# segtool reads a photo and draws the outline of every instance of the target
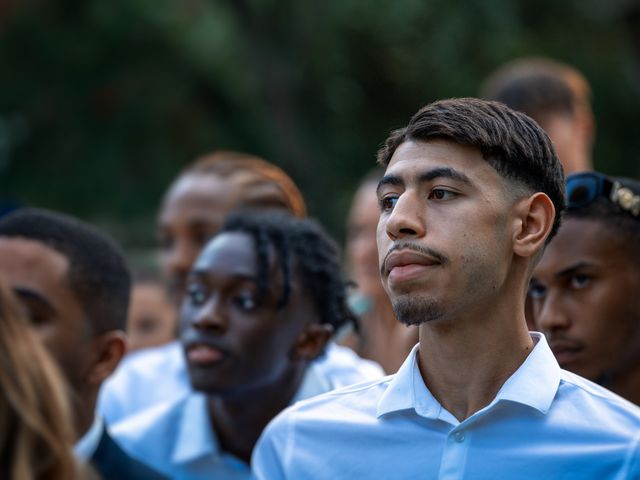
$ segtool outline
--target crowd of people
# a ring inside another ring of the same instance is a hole
[[[102,231],[66,214],[34,208],[19,209],[0,218],[0,477],[11,479],[416,479],[640,479],[640,181],[596,173],[590,156],[596,128],[586,79],[574,68],[551,60],[537,58],[513,61],[490,76],[477,97],[441,100],[420,108],[403,128],[392,131],[377,155],[378,164],[358,184],[348,214],[345,253],[317,221],[309,218],[302,191],[280,167],[249,154],[221,150],[198,158],[178,174],[161,201],[157,218],[159,270],[130,269],[121,248]]]

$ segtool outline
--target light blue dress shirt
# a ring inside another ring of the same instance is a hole
[[[173,479],[188,480],[214,479],[219,480],[246,480],[252,478],[249,466],[241,460],[221,450],[207,410],[206,397],[200,393],[191,393],[176,402],[163,404],[128,418],[110,429],[114,438],[128,454]],[[334,379],[320,365],[313,363],[308,368],[292,403],[335,389]]]
[[[190,393],[191,389],[183,349],[177,340],[166,345],[139,351],[125,357],[114,374],[103,384],[99,396],[97,409],[108,425],[113,425],[137,413],[145,411],[154,406],[164,403],[177,401]],[[351,349],[331,343],[326,346],[326,353],[313,362],[320,370],[325,378],[336,388],[381,377],[385,374],[377,363],[359,358]]]
[[[331,392],[297,404],[283,411],[265,430],[254,451],[252,463],[257,478],[261,480],[296,479],[431,479],[452,480],[456,479],[589,480],[640,480],[640,409],[620,397],[597,385],[560,368],[542,334],[531,332],[536,345],[520,368],[508,379],[490,404],[461,422],[439,404],[425,385],[417,365],[417,345],[413,350],[396,375]]]

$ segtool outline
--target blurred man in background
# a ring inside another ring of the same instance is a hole
[[[256,208],[265,211],[285,211],[298,218],[307,216],[305,202],[294,182],[278,167],[252,155],[235,152],[217,152],[198,159],[179,174],[166,193],[158,217],[158,237],[163,274],[169,283],[171,296],[177,306],[185,298],[187,277],[201,249],[220,228],[226,216],[237,209]],[[114,423],[158,403],[177,399],[189,393],[190,389],[184,355],[179,342],[175,341],[167,345],[147,350],[125,360],[114,376],[106,382],[99,400],[99,409],[110,423]],[[350,349],[330,343],[324,356],[316,361],[327,370],[333,370],[332,377],[341,379],[340,386],[381,376],[383,372],[377,364],[359,358]]]
[[[115,370],[125,352],[124,331],[130,292],[130,275],[120,250],[108,239],[92,227],[68,216],[42,210],[25,209],[19,210],[0,219],[0,277],[12,288],[24,305],[32,327],[59,365],[69,384],[77,439],[75,450],[79,459],[90,462],[104,480],[164,478],[144,465],[128,457],[110,437],[100,416],[96,414],[96,400],[101,383]]]
[[[550,137],[566,175],[576,172],[593,170],[592,149],[595,133],[595,122],[590,103],[591,89],[585,77],[574,67],[551,59],[531,57],[518,59],[504,65],[489,76],[482,87],[480,94],[482,98],[499,101],[514,109],[529,115],[545,130]]]
[[[162,405],[129,418],[114,428],[114,435],[132,455],[148,463],[169,476],[186,480],[251,478],[249,462],[254,445],[267,422],[289,404],[334,389],[341,381],[313,360],[323,353],[332,333],[346,323],[355,321],[347,305],[347,293],[337,246],[318,225],[309,220],[297,219],[281,212],[254,212],[233,214],[202,251],[187,279],[187,295],[181,310],[181,340],[187,359],[187,367],[194,392],[175,402]]]
[[[170,300],[166,287],[156,274],[138,269],[134,274],[134,281],[131,293],[131,298],[127,321],[128,354],[140,350],[167,344],[175,340],[177,335],[177,315],[176,308]]]
[[[555,355],[561,366],[604,386],[640,406],[640,183],[636,180],[608,177],[594,172],[569,176],[567,183],[567,210],[557,237],[551,242],[534,271],[529,291],[533,309],[533,320],[538,330],[544,332]]]

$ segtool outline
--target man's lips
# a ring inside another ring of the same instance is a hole
[[[577,358],[584,348],[584,347],[576,342],[568,341],[552,341],[550,343],[550,347],[559,364],[562,366],[572,363]]]
[[[203,365],[209,365],[218,363],[224,360],[227,354],[223,349],[206,343],[195,342],[186,346],[185,350],[187,358],[190,364]]]
[[[390,281],[397,281],[408,280],[417,276],[423,273],[425,269],[439,265],[441,263],[434,258],[417,252],[412,250],[396,250],[387,255],[384,262],[383,269],[383,275],[387,275]]]

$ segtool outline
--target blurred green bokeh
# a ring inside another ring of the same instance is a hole
[[[255,153],[283,167],[300,185],[314,214],[340,237],[349,199],[360,176],[373,166],[375,152],[391,128],[403,125],[420,106],[438,98],[476,95],[483,78],[501,63],[522,55],[545,55],[573,64],[591,80],[598,130],[595,151],[596,168],[607,173],[640,177],[640,136],[635,121],[640,110],[639,10],[635,1],[564,0],[470,0],[463,2],[436,0],[347,0],[322,2],[307,0],[140,0],[0,1],[0,197],[66,211],[106,227],[131,249],[153,246],[155,213],[162,193],[176,172],[196,155],[215,149],[235,149]]]

